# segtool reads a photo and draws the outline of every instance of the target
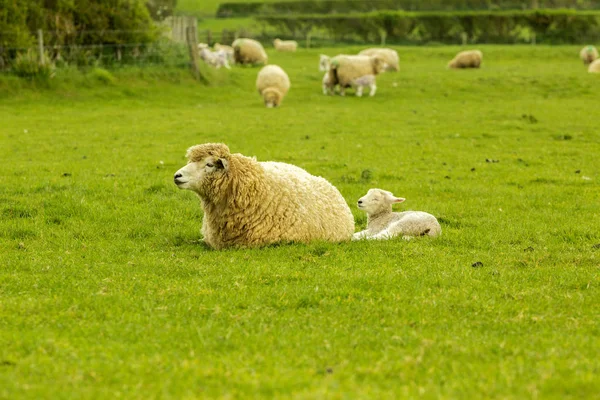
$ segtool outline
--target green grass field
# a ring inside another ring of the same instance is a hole
[[[587,73],[577,58],[578,47],[484,47],[484,69],[472,71],[447,71],[444,64],[459,48],[400,48],[401,72],[379,76],[376,97],[323,97],[317,54],[351,53],[359,48],[325,49],[287,54],[269,53],[271,62],[281,65],[289,73],[293,86],[280,109],[265,109],[253,86],[258,69],[239,68],[219,73],[211,87],[198,85],[184,72],[119,70],[114,85],[83,79],[74,83],[59,73],[50,89],[36,90],[16,79],[0,78],[0,255],[0,399],[122,398],[127,399],[254,398],[405,398],[592,399],[600,394],[600,134],[598,130],[600,79]],[[234,152],[297,165],[336,184],[350,205],[360,230],[367,220],[354,204],[370,187],[384,188],[408,199],[396,210],[425,210],[439,217],[443,231],[442,238],[403,241],[295,244],[248,250],[211,251],[200,242],[201,210],[196,196],[173,185],[172,174],[185,163],[184,153],[190,145],[225,141]]]

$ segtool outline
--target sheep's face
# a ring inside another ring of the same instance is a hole
[[[269,88],[264,90],[262,94],[265,106],[268,108],[278,107],[280,105],[282,97],[281,93],[277,90],[272,88]]]
[[[367,194],[358,200],[358,208],[366,212],[370,215],[379,213],[391,210],[392,204],[396,203],[405,202],[404,198],[395,197],[391,192],[379,189],[370,189]]]
[[[202,196],[203,195],[208,184],[217,177],[223,174],[228,168],[228,163],[226,159],[213,156],[208,156],[198,161],[190,160],[187,165],[176,172],[174,176],[174,182],[178,187],[180,189],[192,190]]]
[[[387,61],[386,63],[382,58],[375,56],[377,57],[373,57],[373,63],[374,73],[379,74],[385,71],[388,67]]]
[[[330,66],[330,57],[322,54],[320,56],[319,67],[319,71],[320,71],[324,72],[329,70]]]

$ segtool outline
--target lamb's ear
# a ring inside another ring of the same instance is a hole
[[[227,170],[229,166],[227,160],[223,158],[220,158],[215,161],[215,165],[217,169],[220,169]]]
[[[393,197],[393,199],[392,203],[400,203],[405,201],[406,200],[405,198]]]

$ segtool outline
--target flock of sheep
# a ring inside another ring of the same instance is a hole
[[[353,88],[357,97],[362,95],[364,90],[368,87],[370,96],[374,96],[377,90],[376,77],[380,73],[388,71],[399,71],[399,56],[395,50],[387,48],[371,48],[362,51],[357,55],[349,55],[341,54],[334,57],[320,55],[319,70],[325,73],[322,80],[322,89],[324,94],[333,94],[338,90],[340,95],[344,96],[346,88]],[[280,67],[276,65],[267,65],[268,57],[261,43],[253,39],[241,38],[234,41],[231,46],[215,44],[214,51],[209,50],[207,44],[199,44],[200,57],[208,64],[217,68],[223,67],[230,68],[230,63],[257,65],[266,65],[257,75],[256,87],[263,100],[266,107],[270,108],[279,106],[290,89],[290,79],[286,72]],[[483,53],[478,50],[460,51],[448,64],[448,68],[460,69],[467,68],[479,68],[483,60]],[[589,73],[600,73],[600,61],[598,51],[593,45],[583,47],[579,56],[588,67]],[[276,38],[273,42],[274,48],[278,51],[296,51],[298,46],[296,41],[283,41]]]

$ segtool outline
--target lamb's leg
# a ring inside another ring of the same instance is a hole
[[[372,98],[375,95],[377,87],[375,83],[374,82],[371,86],[370,84],[370,94],[369,94]]]
[[[386,240],[390,239],[395,236],[395,235],[391,233],[388,229],[386,229],[378,233],[367,238],[367,239],[372,240]]]
[[[345,88],[344,86],[340,84],[339,86],[340,90],[340,94],[341,96],[345,96]]]
[[[363,92],[363,88],[362,86],[358,86],[356,89],[356,96],[358,97],[362,97]]]

